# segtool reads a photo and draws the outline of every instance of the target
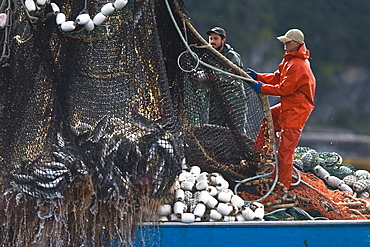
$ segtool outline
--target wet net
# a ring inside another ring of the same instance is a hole
[[[1,44],[0,147],[1,196],[0,201],[0,241],[6,246],[22,246],[25,242],[32,246],[61,246],[104,245],[114,238],[126,246],[132,245],[135,225],[153,217],[153,213],[166,195],[180,170],[185,166],[199,165],[204,170],[219,171],[232,182],[255,175],[262,157],[271,155],[272,149],[270,118],[266,99],[256,94],[248,83],[241,76],[248,77],[245,73],[210,47],[192,26],[183,1],[168,1],[131,0],[123,7],[117,7],[122,1],[109,5],[104,1],[56,1],[51,4],[40,1],[34,10],[31,1],[2,0],[0,12],[7,14],[6,25],[0,31]],[[104,22],[90,31],[78,16],[89,13],[92,19],[99,11],[104,12]],[[59,21],[65,15],[67,21],[58,26],[55,20]]]

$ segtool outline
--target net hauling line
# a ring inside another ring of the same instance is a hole
[[[242,75],[238,75],[222,70],[200,60],[197,54],[191,50],[191,49],[180,29],[174,17],[170,6],[167,0],[165,2],[166,6],[172,21],[180,37],[187,49],[187,50],[180,54],[179,59],[185,52],[189,52],[191,55],[197,62],[196,66],[192,70],[188,71],[182,70],[185,72],[190,72],[196,69],[199,64],[224,74],[252,83],[256,84],[257,82],[251,78],[247,73],[227,59],[223,55],[218,52],[215,52],[214,48],[207,43],[199,34],[194,28],[187,18],[180,17],[185,23],[187,27],[191,29],[192,33],[197,36],[197,38],[205,44],[205,48],[209,49],[231,67],[236,70]],[[269,138],[270,138],[269,146],[269,150],[273,150],[276,158],[276,153],[274,147],[274,137],[272,121],[272,117],[269,104],[266,95],[259,94],[260,97],[263,104],[264,113],[267,121]],[[276,165],[270,163],[264,164],[266,165],[275,166],[276,171],[276,175],[272,185],[268,192],[262,197],[256,200],[252,201],[245,201],[248,202],[257,202],[265,199],[272,193],[276,186],[278,181],[278,170],[277,159],[276,161]],[[271,173],[260,174],[256,176],[239,181],[235,187],[235,193],[237,193],[237,188],[242,184],[250,181],[267,177],[273,174],[273,172],[269,172]],[[182,69],[179,64],[177,65]]]

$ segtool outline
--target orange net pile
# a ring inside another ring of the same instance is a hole
[[[370,199],[366,198],[354,198],[353,195],[345,191],[333,190],[328,189],[325,184],[321,179],[310,173],[301,173],[301,179],[312,186],[312,188],[302,183],[290,190],[291,194],[296,196],[300,207],[305,210],[317,210],[325,217],[329,219],[345,220],[354,219],[365,219],[370,218]]]
[[[307,212],[314,217],[325,218],[331,220],[361,220],[370,219],[370,199],[366,198],[355,198],[351,193],[344,191],[328,189],[322,180],[311,173],[300,172],[301,181],[298,185],[293,187],[288,191],[283,184],[278,182],[272,192],[272,193],[259,202],[264,203],[266,212],[272,212],[277,209],[298,207]],[[237,194],[248,201],[253,201],[260,200],[273,187],[274,179],[261,179],[241,185]]]

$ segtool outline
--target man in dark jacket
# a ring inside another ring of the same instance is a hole
[[[241,68],[243,68],[243,63],[242,63],[240,54],[237,53],[230,45],[226,43],[226,33],[224,29],[220,27],[214,27],[206,32],[206,33],[209,37],[209,44],[215,49],[232,62]]]
[[[185,85],[187,91],[192,95],[193,99],[184,103],[189,104],[188,109],[198,109],[189,113],[187,117],[190,124],[209,124],[221,126],[229,126],[231,121],[238,132],[245,135],[247,131],[247,117],[246,113],[248,108],[246,104],[243,81],[236,80],[232,81],[230,78],[222,79],[227,77],[220,72],[204,67],[200,66],[193,75],[195,80]],[[243,65],[240,56],[230,45],[226,44],[226,34],[225,30],[219,27],[214,27],[206,32],[209,37],[209,44],[217,51],[237,66],[242,69]],[[224,109],[233,109],[233,112],[224,112]],[[225,97],[225,92],[234,92],[228,94],[228,97]],[[193,97],[193,95],[198,95],[198,97]]]

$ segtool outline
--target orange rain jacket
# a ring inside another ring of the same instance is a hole
[[[305,124],[314,107],[314,98],[316,87],[316,81],[310,67],[310,63],[308,59],[310,55],[309,50],[306,49],[305,44],[302,44],[298,51],[290,52],[286,52],[281,63],[279,65],[277,71],[271,74],[258,74],[256,79],[264,83],[261,87],[261,93],[267,95],[280,96],[281,109],[279,123],[281,127],[302,128]]]

